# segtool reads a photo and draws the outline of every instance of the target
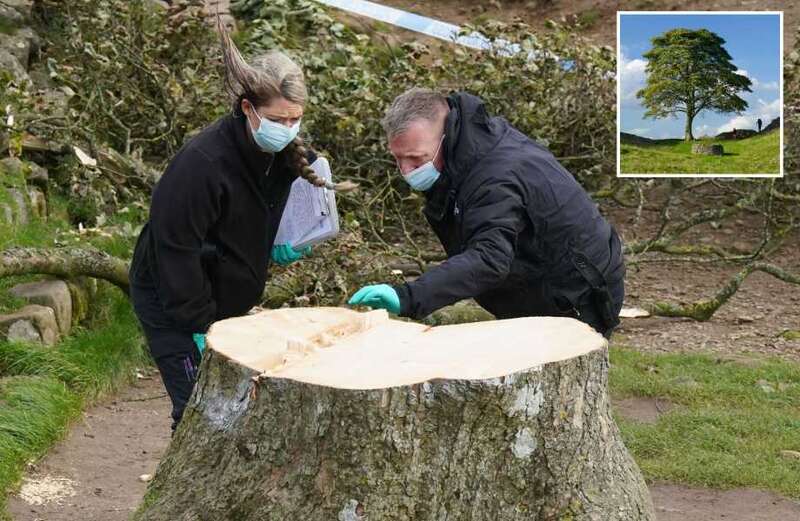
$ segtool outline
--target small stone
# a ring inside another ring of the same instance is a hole
[[[26,306],[15,312],[10,314],[0,315],[0,337],[11,339],[9,335],[13,335],[21,331],[23,327],[28,330],[27,326],[14,325],[20,320],[29,322],[39,334],[39,341],[47,345],[52,345],[57,342],[59,334],[58,326],[54,312],[52,308],[34,304]]]
[[[34,217],[41,220],[45,220],[47,217],[47,203],[45,194],[37,187],[32,186],[28,188],[28,194],[30,202],[31,212]]]
[[[24,299],[33,304],[37,304],[51,308],[55,313],[57,322],[61,333],[68,334],[71,328],[72,318],[72,298],[69,288],[65,282],[60,280],[46,280],[42,281],[19,284],[10,289],[9,292],[16,296]]]
[[[152,474],[142,474],[138,478],[140,482],[146,483],[152,480],[153,476]]]
[[[692,144],[692,154],[711,155],[717,155],[721,156],[724,152],[722,145],[716,144],[694,143],[696,144]]]
[[[30,219],[30,212],[28,199],[20,189],[16,188],[6,188],[7,195],[12,201],[13,209],[12,207],[13,215],[12,220],[14,224],[27,225]]]
[[[781,450],[780,453],[782,457],[789,459],[793,459],[800,460],[800,451],[790,450]]]
[[[28,167],[25,173],[25,177],[28,183],[37,184],[41,189],[46,189],[49,178],[49,174],[47,169],[35,163],[30,162],[26,163]]]
[[[22,16],[28,19],[31,15],[34,2],[33,0],[3,0],[2,4],[8,7],[13,9]]]
[[[7,334],[7,339],[10,341],[35,342],[41,342],[41,336],[30,320],[20,320],[13,323],[9,328]]]
[[[761,379],[756,382],[756,384],[763,392],[767,393],[771,393],[775,392],[775,388],[766,380]]]
[[[30,79],[25,68],[15,56],[5,49],[0,49],[0,68],[10,73],[12,78],[16,84],[20,86],[30,84]]]
[[[744,315],[737,318],[737,322],[740,323],[751,323],[755,321],[753,317],[745,315]]]
[[[619,317],[624,318],[632,318],[649,317],[650,313],[646,310],[641,308],[633,307],[623,307],[619,313]]]

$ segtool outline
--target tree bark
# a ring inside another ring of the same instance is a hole
[[[195,391],[135,520],[302,520],[306,521],[543,520],[654,520],[649,492],[611,417],[607,390],[608,360],[605,340],[584,324],[565,318],[541,317],[432,328],[391,320],[387,325],[350,328],[340,325],[319,332],[287,331],[287,325],[300,323],[308,309],[277,310],[214,324]],[[443,354],[463,352],[463,359],[450,362],[464,374],[486,378],[464,378],[445,368],[431,374],[447,375],[397,385],[404,366],[432,369],[421,360]],[[501,376],[492,373],[515,337],[524,359],[520,369]],[[272,345],[285,332],[287,352],[261,350],[269,336]],[[386,344],[388,370],[380,367],[379,338]],[[481,340],[476,352],[468,339],[484,336],[499,339],[494,345]],[[376,388],[376,374],[385,371],[389,385]],[[391,344],[399,341],[400,358],[393,361]],[[264,332],[243,346],[249,332],[259,329]],[[322,339],[323,344],[309,347],[312,338]],[[428,337],[425,349],[414,349]],[[276,312],[282,318],[268,325]]]
[[[692,130],[693,120],[695,116],[694,114],[687,111],[687,114],[685,128],[685,141],[691,141],[694,139]]]
[[[14,275],[37,274],[44,274],[70,278],[84,276],[102,279],[111,282],[127,294],[129,289],[128,272],[128,263],[98,250],[85,248],[10,248],[0,252],[0,278]]]

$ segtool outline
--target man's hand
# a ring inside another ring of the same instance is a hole
[[[371,285],[365,286],[358,290],[348,301],[348,305],[364,305],[373,308],[385,309],[391,313],[395,314],[399,314],[400,310],[400,303],[398,294],[392,287],[386,284],[380,284],[378,285]]]
[[[271,252],[271,257],[272,261],[282,266],[288,265],[306,256],[310,255],[311,251],[311,245],[298,252],[289,244],[281,244],[279,245],[274,245]]]

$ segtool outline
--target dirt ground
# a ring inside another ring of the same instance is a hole
[[[20,493],[9,498],[9,512],[15,521],[125,521],[137,507],[143,496],[147,484],[138,478],[145,474],[153,474],[160,459],[170,440],[170,404],[158,374],[154,372],[149,379],[141,380],[124,390],[117,396],[88,410],[70,432],[46,457],[27,472]]]
[[[452,23],[467,23],[481,17],[510,21],[517,18],[544,30],[544,24],[548,19],[557,21],[564,17],[569,21],[578,17],[590,23],[583,32],[589,38],[597,44],[616,47],[616,11],[634,11],[784,11],[784,50],[787,55],[795,43],[797,30],[800,26],[800,1],[796,0],[628,0],[617,1],[601,0],[554,0],[550,1],[502,0],[477,1],[469,0],[387,0],[380,3]]]
[[[717,353],[720,357],[742,359],[753,356],[776,356],[800,361],[800,341],[784,339],[781,334],[787,330],[800,330],[800,288],[761,272],[755,272],[746,279],[737,293],[705,323],[685,318],[656,317],[625,319],[615,333],[614,343],[646,351],[667,352],[688,351]],[[626,306],[638,306],[659,301],[684,304],[712,297],[742,266],[714,263],[673,261],[629,263],[626,280]],[[715,227],[704,225],[687,234],[680,243],[719,246],[743,252],[752,251],[761,238],[761,219],[744,213],[733,220],[717,223]],[[654,235],[660,221],[657,211],[644,211],[638,221],[634,210],[606,205],[606,213],[627,243]],[[800,273],[800,233],[795,233],[767,260],[793,273]],[[700,196],[698,200],[708,208],[720,202]],[[687,211],[698,210],[696,202]],[[675,218],[681,214],[676,209]],[[629,256],[628,261],[638,260]]]

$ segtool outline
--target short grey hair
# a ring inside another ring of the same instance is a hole
[[[437,122],[442,112],[446,112],[449,107],[445,96],[434,90],[423,88],[413,88],[396,97],[386,112],[381,122],[387,137],[391,138],[407,130],[412,122],[421,119],[433,122]]]

